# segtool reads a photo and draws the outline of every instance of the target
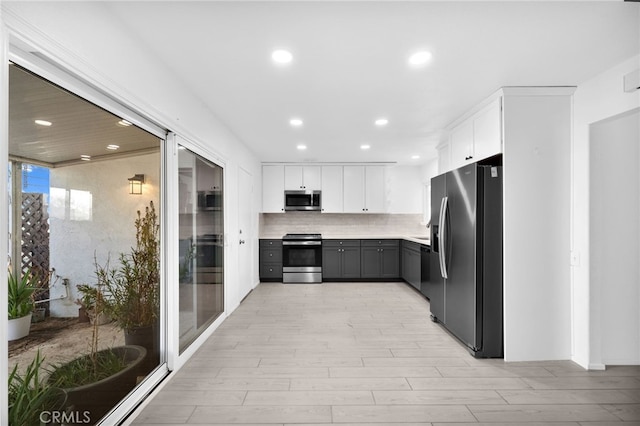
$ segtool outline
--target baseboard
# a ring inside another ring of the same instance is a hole
[[[606,365],[604,364],[589,364],[588,366],[588,370],[598,371],[602,371],[606,370]]]

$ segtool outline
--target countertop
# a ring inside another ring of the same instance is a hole
[[[429,236],[411,236],[392,234],[394,235],[378,235],[374,234],[364,235],[355,235],[333,234],[322,234],[322,239],[339,239],[344,240],[353,239],[357,239],[361,240],[366,239],[398,239],[405,240],[417,243],[426,245],[430,245],[430,241]],[[281,239],[283,235],[264,235],[259,237],[262,239]]]

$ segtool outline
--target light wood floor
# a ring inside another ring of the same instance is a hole
[[[320,285],[260,284],[188,363],[151,402],[137,418],[135,424],[156,425],[214,424],[269,425],[375,424],[412,426],[419,425],[524,425],[583,426],[640,425],[640,367],[613,367],[601,372],[588,372],[570,362],[505,363],[501,360],[476,360],[439,326],[429,321],[429,302],[404,283],[324,283]]]

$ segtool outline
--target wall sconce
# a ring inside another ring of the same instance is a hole
[[[142,186],[145,181],[145,175],[143,174],[136,174],[132,177],[128,178],[128,180],[130,184],[130,194],[134,194],[138,195],[142,194]]]

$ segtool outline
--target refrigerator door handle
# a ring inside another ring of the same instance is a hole
[[[446,243],[447,239],[445,221],[446,223],[446,215],[448,207],[448,197],[442,197],[441,204],[439,220],[439,245],[440,243],[439,258],[441,276],[446,279],[448,278],[448,274],[446,262]]]

